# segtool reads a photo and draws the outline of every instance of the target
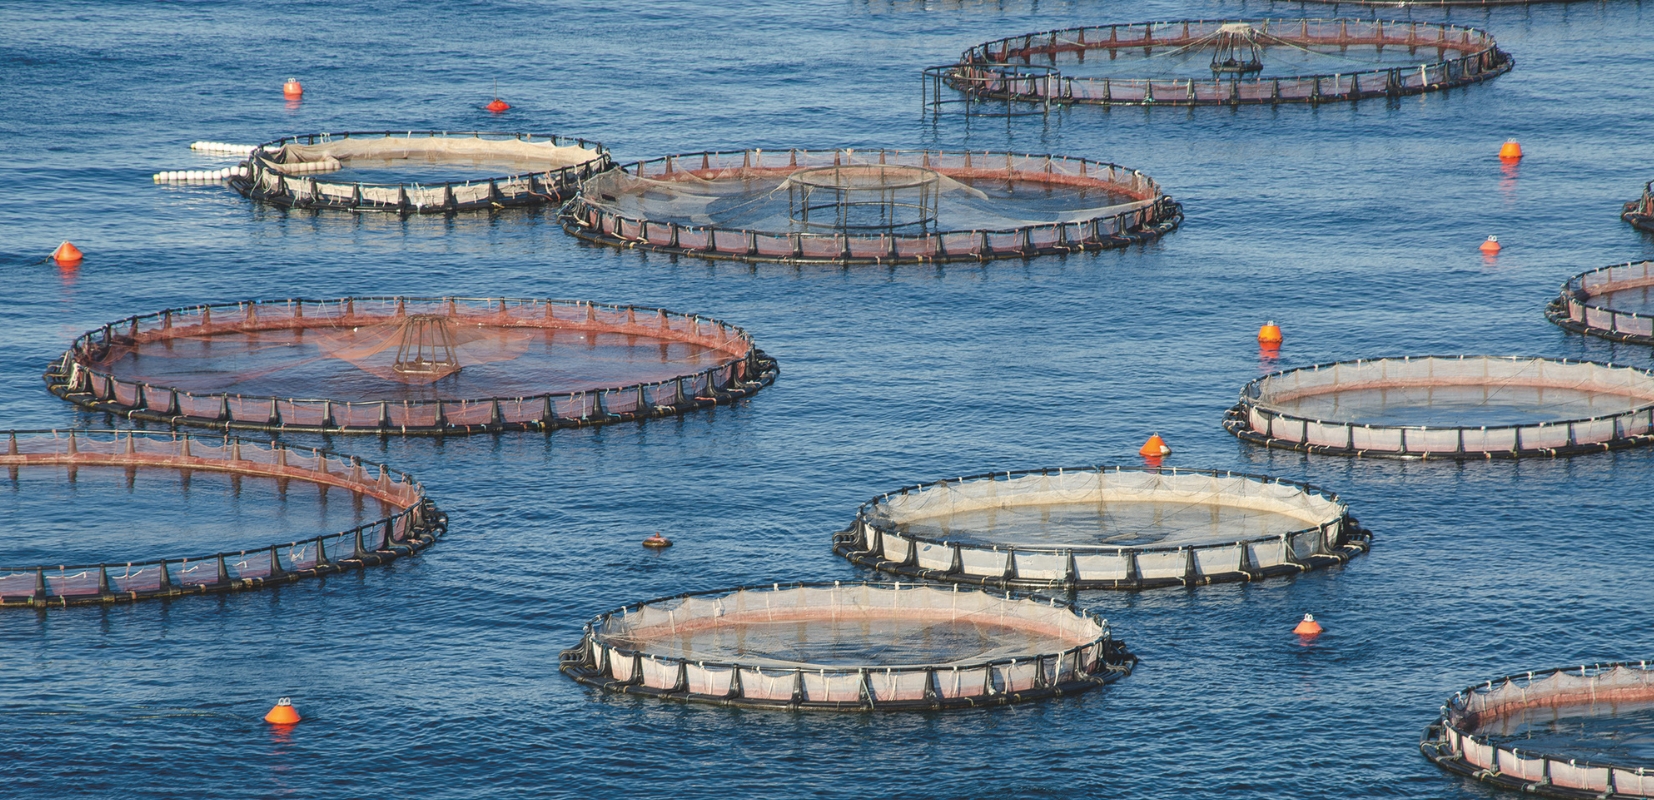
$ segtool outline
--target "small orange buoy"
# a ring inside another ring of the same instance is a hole
[[[1294,628],[1293,633],[1302,636],[1315,636],[1321,634],[1323,630],[1322,626],[1314,619],[1313,615],[1305,613],[1304,617]]]
[[[1480,251],[1486,254],[1495,254],[1501,251],[1502,247],[1498,241],[1496,236],[1491,235],[1479,247]]]
[[[1139,451],[1140,456],[1151,458],[1160,458],[1171,454],[1171,449],[1159,435],[1156,433],[1151,435]]]
[[[281,697],[263,719],[268,723],[278,725],[289,725],[298,723],[302,719],[288,697]]]
[[[674,545],[669,539],[663,537],[659,531],[658,531],[653,534],[642,541],[642,546],[653,549],[665,549]]]
[[[1258,341],[1262,344],[1280,344],[1283,340],[1283,335],[1278,325],[1272,320],[1260,327],[1257,337]]]
[[[283,84],[282,89],[284,96],[290,99],[295,99],[301,97],[303,93],[303,88],[301,83],[295,78],[290,78]]]
[[[1519,161],[1523,156],[1521,147],[1515,139],[1508,139],[1501,147],[1499,153],[1499,157],[1501,161],[1510,162]]]
[[[78,266],[83,259],[83,252],[66,239],[53,252],[51,257],[60,267],[69,267]]]
[[[486,110],[496,114],[503,113],[512,107],[507,103],[497,97],[485,106]]]

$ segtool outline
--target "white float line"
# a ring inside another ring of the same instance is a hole
[[[199,183],[220,182],[235,177],[246,177],[249,171],[244,165],[213,170],[196,170],[166,171],[155,173],[151,179],[156,183]]]
[[[250,155],[256,147],[255,145],[245,145],[221,142],[205,141],[198,141],[190,144],[190,149],[193,151],[234,155],[245,157]]]

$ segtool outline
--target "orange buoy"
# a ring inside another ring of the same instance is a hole
[[[302,719],[288,697],[281,697],[263,719],[268,723],[278,725],[289,725],[298,723]]]
[[[1508,139],[1501,147],[1499,153],[1499,157],[1501,161],[1510,162],[1519,161],[1523,156],[1521,147],[1515,139]]]
[[[653,534],[642,541],[642,546],[653,549],[665,549],[674,545],[669,539],[663,537],[659,531],[658,531]]]
[[[1491,235],[1479,247],[1480,251],[1487,255],[1495,254],[1501,251],[1502,247],[1498,241],[1496,235]]]
[[[1159,435],[1156,433],[1151,435],[1139,451],[1140,456],[1151,458],[1160,458],[1171,454],[1171,449]]]
[[[1305,613],[1304,617],[1294,628],[1293,633],[1302,636],[1315,636],[1321,634],[1323,630],[1322,626],[1314,619],[1313,615]]]
[[[83,259],[83,252],[66,239],[54,251],[51,256],[58,266],[65,267],[78,266]]]
[[[1260,344],[1280,344],[1283,340],[1283,335],[1278,325],[1272,320],[1260,327],[1257,337]]]
[[[512,107],[507,103],[497,97],[485,106],[486,110],[496,114],[503,113]]]
[[[295,78],[290,78],[283,84],[282,89],[284,96],[290,99],[295,99],[301,97],[303,93],[303,88],[301,83]]]

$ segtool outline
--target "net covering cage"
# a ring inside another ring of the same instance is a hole
[[[147,421],[219,428],[343,433],[456,434],[511,430],[548,430],[679,414],[746,397],[773,381],[779,369],[741,329],[719,321],[652,308],[542,299],[369,297],[322,300],[256,301],[175,309],[121,320],[84,334],[45,374],[52,392],[85,408]]]
[[[1516,674],[1494,679],[1458,692],[1443,705],[1440,718],[1427,728],[1419,746],[1425,756],[1443,769],[1501,787],[1544,796],[1571,798],[1654,797],[1654,760],[1646,750],[1644,730],[1654,709],[1654,675],[1645,661],[1596,664]]]
[[[926,70],[927,102],[939,103],[943,84],[974,98],[1050,105],[1077,104],[1191,106],[1338,102],[1419,94],[1472,84],[1510,70],[1514,60],[1485,32],[1468,27],[1411,20],[1345,19],[1257,19],[1253,20],[1186,20],[1117,24],[1032,33],[986,42],[964,52],[956,64]]]
[[[1116,165],[1063,156],[942,150],[755,150],[682,154],[633,163],[591,178],[562,211],[564,229],[580,238],[605,244],[722,259],[792,263],[869,264],[970,261],[1101,250],[1151,240],[1175,228],[1182,218],[1181,207],[1144,174]]]
[[[1252,381],[1241,392],[1240,402],[1225,415],[1225,428],[1244,440],[1272,447],[1346,455],[1460,459],[1571,455],[1654,443],[1654,373],[1636,368],[1562,359],[1478,356],[1425,356],[1337,362],[1274,373]]]
[[[252,199],[290,208],[325,208],[402,213],[446,213],[483,209],[563,203],[584,179],[613,166],[608,151],[598,143],[546,134],[430,131],[379,132],[322,133],[282,138],[257,146],[246,163],[247,174],[230,179],[231,188]]]
[[[589,621],[580,644],[562,653],[561,669],[579,682],[609,691],[726,705],[833,710],[913,710],[1001,705],[1084,691],[1128,674],[1136,660],[1112,634],[1105,619],[1053,599],[920,584],[835,582],[776,584],[680,595],[623,607]]]
[[[1636,200],[1626,203],[1621,215],[1623,220],[1642,231],[1649,232],[1654,232],[1654,181],[1646,184],[1641,197]]]
[[[153,554],[137,554],[140,560],[102,563],[0,566],[0,607],[50,608],[248,590],[385,563],[426,548],[446,531],[446,517],[426,498],[422,487],[412,477],[360,459],[323,452],[226,438],[216,440],[158,433],[71,430],[67,431],[8,431],[0,457],[14,486],[23,472],[45,472],[73,482],[75,471],[110,467],[136,471],[208,472],[333,488],[378,501],[392,513],[348,530],[324,533],[307,539],[235,551],[153,558]]]
[[[1654,262],[1644,260],[1595,269],[1572,277],[1562,286],[1559,296],[1547,306],[1546,315],[1552,322],[1566,329],[1612,340],[1642,344],[1654,344]]]
[[[1336,495],[1309,485],[1266,477],[1222,472],[1100,466],[986,474],[912,486],[878,497],[861,506],[851,527],[835,536],[835,550],[855,563],[906,576],[978,585],[1078,589],[1135,589],[1261,579],[1343,562],[1368,548],[1371,536],[1349,514]]]

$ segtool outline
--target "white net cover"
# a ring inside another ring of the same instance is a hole
[[[845,670],[926,667],[951,667],[1059,653],[1091,644],[1108,633],[1101,621],[1064,606],[1047,605],[1028,598],[1012,598],[924,585],[862,585],[744,589],[724,594],[691,596],[656,602],[607,615],[593,634],[600,645],[660,658],[746,665],[760,668]]]
[[[984,479],[935,484],[874,502],[865,515],[865,521],[911,537],[971,545],[1046,548],[1181,546],[1221,543],[1269,537],[1336,523],[1346,511],[1340,502],[1302,487],[1245,476],[1182,472],[1071,470],[998,479]]]
[[[562,145],[550,140],[492,139],[467,136],[444,137],[424,135],[403,137],[393,136],[376,137],[355,136],[311,144],[288,143],[264,156],[275,170],[306,171],[302,165],[325,163],[329,168],[363,171],[358,178],[344,172],[333,178],[382,182],[463,180],[487,175],[553,171],[591,161],[600,154],[578,145]]]
[[[1654,374],[1638,368],[1539,358],[1468,356],[1364,360],[1316,366],[1269,375],[1246,386],[1236,413],[1245,415],[1245,428],[1273,440],[1338,450],[1417,453],[1516,452],[1598,445],[1648,435],[1654,410]]]
[[[1543,794],[1654,797],[1654,705],[1654,675],[1643,661],[1542,671],[1506,677],[1458,693],[1446,706],[1435,741],[1427,740],[1426,753],[1443,766],[1504,785],[1538,786]]]

